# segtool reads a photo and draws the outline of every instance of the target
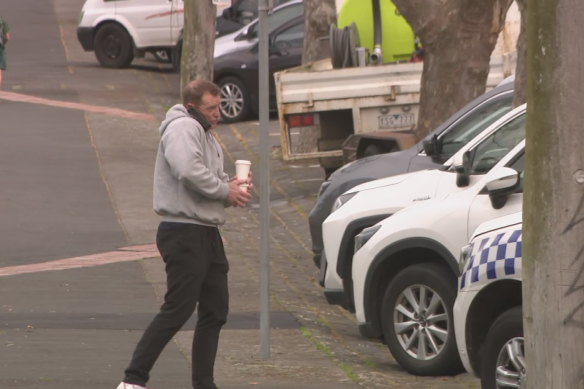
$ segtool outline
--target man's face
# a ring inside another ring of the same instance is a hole
[[[220,118],[220,112],[219,108],[220,104],[220,96],[215,96],[207,92],[205,92],[202,97],[200,105],[192,105],[199,111],[200,111],[210,124],[212,129],[216,128],[217,125]]]

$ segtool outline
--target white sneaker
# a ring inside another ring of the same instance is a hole
[[[146,389],[148,388],[139,385],[133,384],[123,383],[122,381],[116,389]]]

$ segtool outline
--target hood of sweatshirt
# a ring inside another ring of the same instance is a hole
[[[161,123],[159,130],[160,135],[162,136],[168,127],[170,123],[177,119],[181,118],[186,117],[190,118],[191,117],[184,105],[180,104],[176,104],[167,111],[165,119]]]

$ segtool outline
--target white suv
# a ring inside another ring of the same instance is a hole
[[[405,208],[377,224],[364,230],[355,237],[355,252],[352,266],[355,312],[361,333],[366,336],[383,337],[396,361],[410,373],[421,375],[439,375],[457,373],[461,368],[454,332],[452,308],[456,297],[459,268],[457,258],[461,247],[467,243],[472,232],[484,221],[520,211],[523,199],[522,184],[525,141],[522,141],[485,174],[477,175],[484,164],[489,165],[488,157],[497,157],[498,149],[484,154],[479,148],[464,154],[463,168],[457,174],[459,182],[468,180],[472,184],[465,190],[452,194],[441,200],[432,200]],[[503,151],[507,142],[504,137],[492,139]]]
[[[332,212],[322,225],[325,265],[321,270],[321,282],[325,288],[324,293],[329,303],[341,305],[353,311],[352,296],[352,272],[354,237],[365,228],[373,225],[400,210],[411,205],[435,199],[440,199],[473,186],[481,180],[484,174],[524,138],[525,104],[503,116],[464,146],[439,169],[420,171],[373,181],[352,188],[337,199]],[[476,166],[467,183],[458,182],[457,177],[455,160],[460,161],[465,153],[472,153],[481,163]]]
[[[460,260],[461,272],[458,294],[453,309],[456,338],[462,363],[468,372],[476,374],[480,371],[481,387],[486,388],[504,387],[515,388],[525,388],[527,378],[525,362],[522,314],[522,213],[519,212],[481,224],[474,233],[469,245],[463,248]]]

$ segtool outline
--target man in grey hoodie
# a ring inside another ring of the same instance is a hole
[[[198,318],[192,348],[192,386],[197,389],[216,389],[213,372],[220,331],[226,320],[228,309],[228,296],[227,273],[229,268],[218,226],[225,223],[225,206],[244,207],[250,199],[251,179],[229,179],[223,168],[223,154],[222,149],[210,130],[215,128],[219,119],[220,92],[215,84],[200,79],[189,83],[183,90],[183,103],[171,107],[160,127],[160,141],[154,173],[154,211],[163,217],[156,236],[157,246],[165,263],[167,276],[167,292],[159,312],[145,331],[134,352],[131,363],[125,371],[125,378],[117,389],[144,389],[153,365],[166,345],[192,315],[197,307]],[[248,190],[240,189],[239,184],[250,184]]]

